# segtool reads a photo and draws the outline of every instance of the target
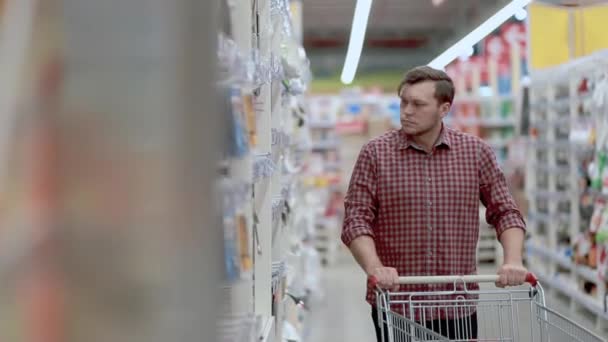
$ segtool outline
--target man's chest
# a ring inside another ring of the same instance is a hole
[[[473,153],[463,153],[462,151],[441,149],[429,154],[409,149],[386,154],[379,159],[377,171],[378,179],[378,196],[381,206],[405,206],[409,209],[429,209],[433,207],[443,208],[447,207],[456,208],[464,206],[469,207],[473,204],[477,206],[479,199],[479,175],[477,161]]]

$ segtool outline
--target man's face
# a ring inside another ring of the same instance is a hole
[[[434,81],[425,81],[414,84],[408,84],[404,85],[401,91],[400,117],[402,128],[406,134],[414,136],[425,134],[441,123],[441,121],[449,111],[450,103],[439,104],[435,96],[435,85]]]

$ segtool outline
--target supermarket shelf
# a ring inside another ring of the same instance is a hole
[[[589,189],[591,190],[587,190],[587,193],[593,196],[597,199],[602,199],[606,201],[608,201],[608,195],[594,189]]]
[[[513,95],[509,94],[500,94],[498,95],[490,96],[468,95],[459,95],[455,97],[454,101],[455,103],[466,102],[482,102],[487,103],[497,101],[503,101],[514,100]]]
[[[332,171],[339,171],[342,167],[340,163],[338,162],[327,162],[323,164],[325,170]]]
[[[483,251],[478,253],[477,258],[479,260],[495,260],[496,258],[496,253],[493,251]]]
[[[474,118],[472,119],[454,119],[453,123],[455,123],[466,126],[479,126],[489,128],[495,128],[510,127],[515,125],[515,121],[513,119],[491,118]]]
[[[531,165],[533,169],[555,174],[569,174],[571,171],[569,166],[549,166],[545,164],[539,164],[535,163]]]
[[[534,254],[553,261],[557,264],[561,266],[570,270],[574,269],[574,265],[571,260],[567,258],[545,248],[541,248],[537,246],[532,243],[526,243],[526,249],[529,254]]]
[[[285,148],[289,146],[291,141],[291,139],[289,135],[282,130],[276,129],[272,128],[274,129],[271,129],[271,146],[276,147]]]
[[[494,248],[496,244],[496,240],[493,238],[491,239],[483,239],[485,240],[480,239],[478,243],[478,248],[482,249],[489,248]]]
[[[570,102],[570,97],[559,97],[561,98],[552,99],[551,101],[547,101],[537,102],[530,107],[535,111],[544,112],[550,110],[556,111],[560,110],[562,111],[569,110]]]
[[[249,340],[257,334],[255,318],[251,315],[246,313],[230,315],[224,315],[218,323],[218,329],[219,341],[230,342]]]
[[[531,124],[532,127],[536,127],[545,128],[551,126],[559,126],[570,125],[571,121],[572,120],[568,117],[561,117],[563,118],[559,118],[552,121],[544,120],[534,120]]]
[[[582,277],[588,281],[593,282],[601,282],[601,280],[597,271],[590,268],[586,266],[580,265],[575,265],[575,271]]]
[[[592,99],[594,95],[589,92],[585,92],[577,95],[573,97],[573,99],[578,101],[581,102],[587,101]]]
[[[541,213],[536,213],[532,212],[528,214],[528,219],[531,221],[547,223],[556,222],[554,221],[561,222],[569,222],[570,220],[570,214],[564,213],[560,213],[552,215]]]
[[[309,128],[314,129],[335,129],[336,125],[336,123],[335,122],[317,121],[313,121],[308,124]]]
[[[502,140],[488,140],[487,143],[493,148],[497,149],[501,148],[505,148],[509,146],[510,141],[509,139],[506,139]]]
[[[329,140],[325,141],[321,141],[313,143],[312,148],[314,150],[320,151],[321,150],[334,150],[338,148],[339,146],[338,142],[334,140]]]
[[[486,127],[510,127],[515,125],[516,123],[514,119],[504,119],[500,118],[496,119],[496,118],[492,119],[488,118],[485,118],[481,119],[481,126]]]
[[[577,289],[565,283],[557,277],[550,277],[535,269],[531,269],[529,270],[535,274],[542,284],[546,284],[564,294],[568,297],[577,302],[591,312],[597,315],[597,317],[608,321],[608,313],[604,309],[602,303],[588,295],[581,292]]]
[[[261,330],[258,335],[259,336],[259,340],[263,342],[274,342],[275,340],[274,331],[275,317],[269,317],[266,321],[262,326]]]
[[[551,109],[557,110],[568,111],[570,108],[570,99],[568,96],[564,97],[557,98],[548,103],[548,104]]]
[[[541,248],[529,242],[526,246],[527,251],[541,256],[545,258],[553,260],[557,264],[572,271],[580,276],[584,279],[590,282],[596,283],[596,284],[600,282],[597,271],[594,270],[586,266],[574,264],[570,259],[557,253],[553,251],[548,250],[545,248]]]
[[[561,149],[568,150],[575,153],[582,153],[589,152],[594,150],[594,146],[589,145],[585,144],[574,143],[566,140],[564,141],[549,142],[545,141],[533,141],[529,142],[530,147],[540,149]]]
[[[572,192],[570,191],[553,191],[539,190],[535,190],[537,191],[532,191],[531,194],[532,195],[538,198],[548,198],[562,200],[570,200],[572,197]]]

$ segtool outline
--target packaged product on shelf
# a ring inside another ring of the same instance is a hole
[[[513,115],[514,108],[513,107],[513,101],[510,99],[505,99],[501,101],[500,106],[500,117],[503,119],[510,119]]]
[[[236,281],[240,276],[240,266],[236,228],[235,222],[233,217],[224,217],[223,223],[224,237],[224,266],[226,278],[227,281],[232,282]]]
[[[257,145],[257,120],[256,113],[253,102],[253,96],[250,94],[245,94],[242,100],[246,126],[248,134],[249,139],[249,143],[252,147]]]
[[[251,272],[253,265],[250,246],[249,241],[250,238],[247,219],[244,214],[240,213],[236,215],[236,223],[238,235],[240,258],[240,268],[241,272]]]
[[[606,216],[608,212],[606,209],[606,204],[604,200],[598,198],[595,202],[593,214],[590,221],[589,231],[594,233],[599,231],[602,224],[604,222],[608,219]]]
[[[588,263],[588,259],[592,244],[589,238],[588,234],[580,233],[574,241],[574,261],[576,264],[587,265]]]
[[[497,117],[494,105],[489,99],[487,100],[482,99],[479,104],[480,109],[479,110],[482,118],[493,119],[497,118]]]
[[[606,230],[600,230],[596,235],[596,242],[599,246],[598,257],[598,273],[599,279],[603,279],[608,281],[608,229]]]
[[[224,105],[225,114],[230,128],[229,141],[229,150],[228,152],[230,156],[239,158],[245,156],[249,151],[248,135],[245,121],[240,89],[236,87],[233,87],[226,90],[224,94],[225,98]]]
[[[597,234],[591,233],[590,233],[588,237],[589,238],[591,247],[590,248],[588,258],[588,266],[593,269],[597,269],[598,257],[598,247],[595,241],[595,235]]]

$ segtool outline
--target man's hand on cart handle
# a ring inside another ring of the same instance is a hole
[[[399,291],[399,277],[398,273],[396,269],[391,267],[377,267],[372,270],[368,276],[368,285],[373,288],[377,286],[381,288],[386,289],[393,291]]]
[[[529,281],[529,272],[523,265],[519,264],[515,264],[505,263],[498,270],[497,274],[499,277],[497,282],[495,283],[497,287],[503,288],[509,286],[518,286],[524,284],[525,282],[529,282],[534,286],[536,282],[536,279],[534,279],[534,284]]]

